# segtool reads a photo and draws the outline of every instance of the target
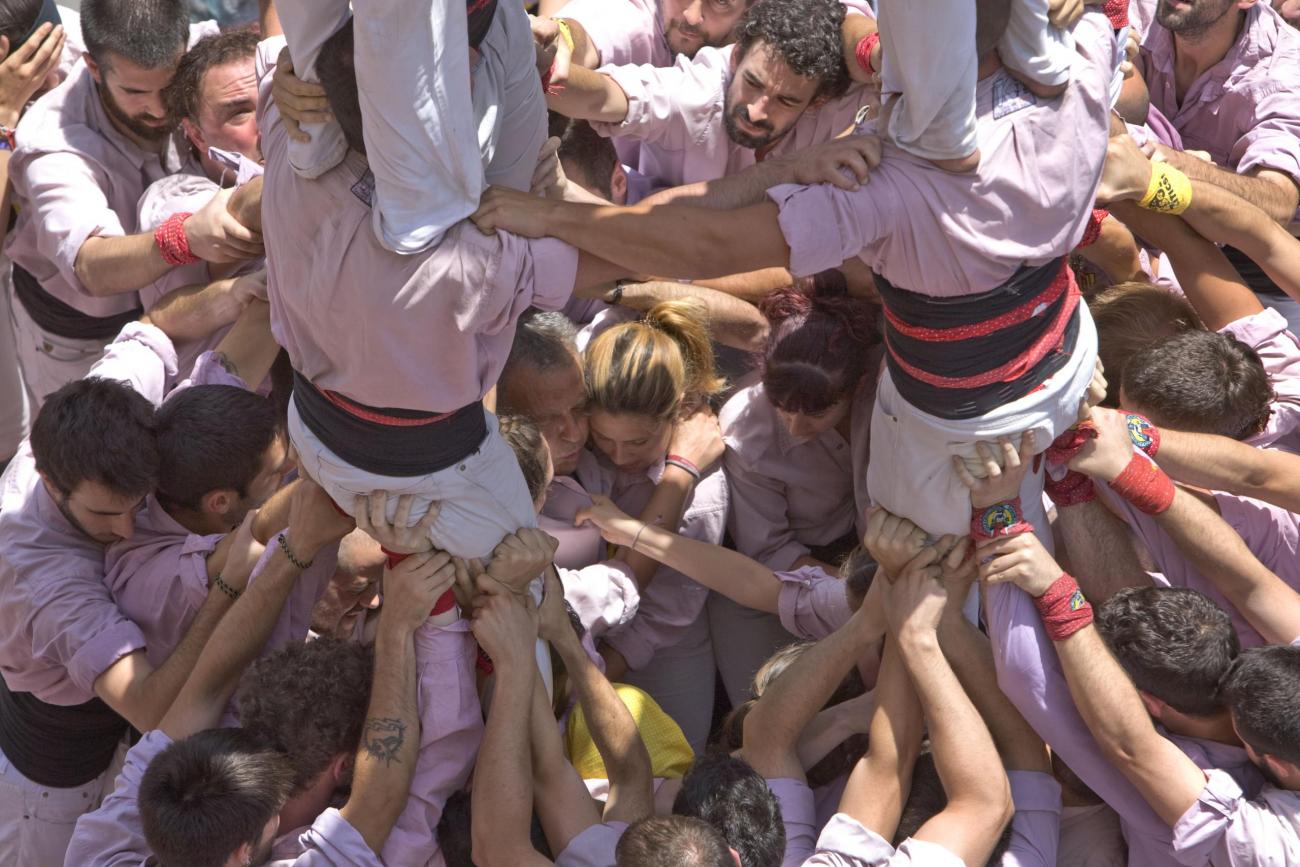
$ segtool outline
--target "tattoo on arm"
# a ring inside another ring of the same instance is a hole
[[[370,756],[388,765],[401,761],[399,756],[405,740],[406,724],[398,718],[368,718],[365,723],[362,738],[363,747]]]

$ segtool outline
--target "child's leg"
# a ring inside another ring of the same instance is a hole
[[[975,54],[975,6],[968,0],[936,0],[922,4],[912,0],[879,0],[879,16],[882,51],[882,89],[885,117],[882,129],[899,148],[949,169],[972,169],[978,160],[975,132],[975,94],[978,64]]]
[[[1037,96],[1051,98],[1063,92],[1069,81],[1071,68],[1075,55],[1072,33],[1053,27],[1048,21],[1048,0],[1012,0],[1007,28],[998,45],[999,54],[1004,65]]]

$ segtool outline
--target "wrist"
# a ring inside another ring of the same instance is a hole
[[[681,466],[665,462],[664,469],[660,482],[667,483],[688,490],[694,486],[698,478]]]
[[[155,245],[165,263],[170,266],[190,264],[201,260],[192,251],[190,233],[192,214],[183,212],[172,215],[155,229],[154,236]]]
[[[1033,531],[1033,526],[1025,520],[1020,500],[1018,496],[1008,500],[1001,500],[984,507],[973,507],[970,528],[971,536],[977,540],[983,540],[1006,536],[1010,536]]]
[[[914,655],[934,653],[942,653],[937,632],[933,627],[904,624],[899,631],[898,639],[901,648],[906,652]]]
[[[376,643],[405,642],[412,639],[416,631],[424,621],[424,617],[418,616],[410,610],[399,610],[403,606],[393,605],[380,607],[379,621],[376,637]]]

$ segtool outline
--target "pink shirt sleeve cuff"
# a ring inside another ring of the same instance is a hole
[[[1208,863],[1211,855],[1218,845],[1244,795],[1237,783],[1227,773],[1210,769],[1207,773],[1207,782],[1198,799],[1179,819],[1173,829],[1173,844],[1175,852],[1182,863]]]
[[[544,310],[558,310],[567,304],[573,293],[575,287],[579,254],[577,248],[555,238],[545,238],[528,241],[533,259],[534,289],[532,305]]]
[[[146,647],[145,637],[135,624],[124,618],[99,633],[80,646],[67,666],[69,677],[75,684],[93,694],[94,682],[121,658]]]
[[[779,206],[779,225],[791,252],[789,269],[796,277],[810,276],[826,269],[840,266],[850,255],[843,252],[839,231],[833,229],[832,216],[836,210],[829,192],[824,185],[805,186],[785,183],[769,189],[766,195]]]

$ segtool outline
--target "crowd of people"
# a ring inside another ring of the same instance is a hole
[[[1300,866],[1300,301],[1300,4],[1278,0],[543,0],[86,0],[76,12],[46,0],[0,0],[0,169],[5,217],[0,310],[0,863],[21,867],[325,865],[732,867]]]

